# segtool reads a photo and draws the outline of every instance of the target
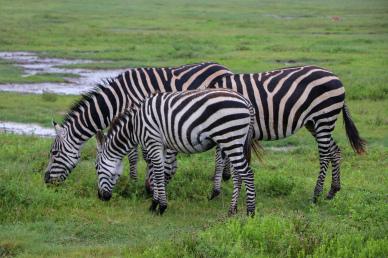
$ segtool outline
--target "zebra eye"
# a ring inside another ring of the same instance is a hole
[[[55,156],[57,156],[59,153],[59,151],[52,151],[52,155]]]

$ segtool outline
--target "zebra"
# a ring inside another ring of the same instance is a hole
[[[163,171],[166,149],[175,150],[176,152],[191,153],[203,152],[217,145],[217,149],[227,157],[234,170],[233,177],[234,188],[229,212],[230,216],[237,212],[237,201],[242,181],[246,184],[247,196],[247,215],[254,215],[255,209],[255,198],[254,175],[248,164],[250,157],[251,140],[253,135],[253,127],[255,116],[255,112],[250,102],[239,94],[231,90],[219,89],[209,89],[157,94],[147,99],[138,108],[127,111],[112,124],[105,141],[100,133],[98,138],[98,153],[96,163],[96,167],[98,178],[98,195],[101,200],[109,200],[112,195],[112,189],[122,169],[121,160],[129,151],[139,144],[145,147],[154,167],[153,172],[153,198],[150,210],[155,211],[159,205],[159,214],[163,214],[167,206],[167,199],[165,191],[165,179]]]
[[[330,161],[332,165],[332,184],[326,199],[332,199],[341,188],[340,177],[340,168],[341,152],[332,135],[338,115],[342,111],[347,136],[352,147],[357,154],[364,154],[366,142],[360,137],[357,129],[351,118],[348,108],[345,104],[345,90],[339,78],[326,69],[315,66],[299,66],[295,67],[288,67],[267,72],[252,74],[236,74],[226,75],[207,88],[225,88],[238,92],[251,101],[255,109],[256,114],[254,140],[275,140],[287,137],[295,133],[303,126],[307,128],[315,139],[318,145],[320,164],[320,169],[312,199],[315,203],[322,192],[327,169]],[[228,160],[224,160],[216,151],[216,163],[218,167],[215,171],[213,190],[209,199],[212,199],[220,194],[221,178],[220,171],[224,171],[223,176],[228,174],[224,169],[229,169]]]
[[[361,138],[357,129],[351,118],[348,107],[345,103],[345,90],[339,78],[328,70],[315,66],[299,66],[285,68],[267,72],[250,74],[233,74],[225,76],[207,88],[226,88],[238,92],[251,101],[256,113],[254,139],[259,140],[275,140],[287,137],[295,133],[302,127],[306,127],[315,139],[318,145],[320,169],[313,195],[313,202],[316,202],[323,190],[323,185],[330,161],[332,165],[332,181],[330,190],[327,195],[327,199],[332,199],[341,188],[340,177],[340,168],[341,152],[332,135],[338,115],[342,111],[347,137],[354,151],[358,154],[365,153],[366,141]],[[220,193],[220,182],[214,182],[213,197]],[[215,175],[215,180],[220,181],[221,175]]]
[[[59,124],[53,121],[53,125],[55,129],[56,136],[51,147],[49,161],[44,177],[45,183],[52,183],[58,181],[64,181],[80,160],[80,152],[83,145],[86,141],[96,134],[97,131],[108,127],[113,119],[128,108],[139,106],[142,101],[156,92],[186,91],[194,89],[205,88],[224,75],[232,73],[223,66],[213,62],[207,62],[205,63],[192,64],[171,68],[136,68],[130,69],[103,84],[99,85],[93,90],[83,95],[82,98],[71,107],[62,124]],[[136,178],[137,173],[136,169],[137,155],[137,150],[135,147],[129,155],[129,159],[131,169],[130,176]]]

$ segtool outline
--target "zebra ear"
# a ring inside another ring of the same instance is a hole
[[[64,131],[63,132],[63,128],[60,126],[62,125],[60,125],[53,120],[52,119],[52,124],[55,130],[57,135],[62,136]]]
[[[97,145],[97,149],[100,150],[105,141],[105,136],[103,132],[101,131],[97,131],[96,136]]]

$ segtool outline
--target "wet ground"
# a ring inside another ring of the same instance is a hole
[[[22,135],[33,135],[41,137],[53,137],[55,136],[55,132],[53,128],[46,128],[36,124],[19,123],[13,122],[0,121],[0,132],[5,132],[17,134]]]
[[[0,91],[22,92],[27,93],[41,94],[47,92],[58,94],[78,95],[81,93],[86,92],[94,88],[99,83],[108,78],[114,77],[125,70],[95,70],[91,69],[69,68],[64,67],[67,65],[94,63],[99,61],[73,59],[47,58],[39,57],[36,53],[30,52],[0,52],[0,59],[4,59],[10,61],[23,70],[23,75],[25,77],[38,74],[73,74],[76,76],[74,77],[65,78],[66,83],[50,83],[46,82],[42,83],[18,83],[0,84]]]
[[[89,60],[50,58],[42,58],[32,52],[0,52],[0,58],[11,62],[23,69],[23,76],[28,76],[35,75],[40,73],[45,74],[56,74],[60,73],[67,74],[76,74],[79,78],[66,78],[67,83],[30,83],[0,84],[0,91],[7,91],[27,93],[41,94],[45,92],[60,94],[78,95],[81,93],[86,92],[92,89],[99,83],[108,78],[114,77],[125,70],[99,70],[72,68],[67,68],[62,66],[77,64],[95,63],[96,61]],[[36,124],[21,123],[0,121],[0,132],[10,132],[23,135],[33,135],[41,137],[55,137],[55,129],[42,127]],[[282,152],[291,151],[297,147],[294,146],[286,146],[282,147],[270,147],[265,149],[269,151]]]

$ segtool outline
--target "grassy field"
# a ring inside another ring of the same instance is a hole
[[[94,139],[87,143],[82,153],[82,160],[65,183],[57,187],[46,187],[41,176],[47,164],[51,140],[0,133],[0,256],[41,257],[106,257],[110,256],[151,257],[388,257],[388,209],[387,202],[388,176],[388,4],[384,1],[290,1],[278,3],[271,1],[117,1],[0,1],[0,51],[38,51],[41,56],[113,60],[113,62],[86,64],[82,67],[101,68],[177,65],[208,60],[220,62],[236,72],[257,72],[295,64],[314,64],[328,68],[338,74],[345,84],[348,105],[361,134],[368,142],[368,155],[356,156],[347,141],[342,121],[338,121],[334,136],[343,152],[342,173],[342,189],[333,201],[320,200],[317,205],[311,205],[310,200],[319,168],[317,148],[313,138],[304,130],[284,140],[263,143],[264,147],[293,145],[297,147],[288,153],[267,151],[262,162],[255,160],[253,164],[257,193],[257,215],[252,219],[245,217],[245,193],[241,197],[238,217],[230,218],[226,216],[232,189],[231,182],[224,183],[222,196],[212,201],[206,200],[211,188],[211,177],[214,167],[213,152],[190,156],[180,155],[177,174],[168,187],[169,208],[163,217],[154,216],[147,211],[151,199],[143,192],[143,172],[139,182],[130,182],[127,176],[122,178],[110,203],[98,201],[94,166],[95,152]],[[52,117],[60,121],[76,96],[64,96],[0,93],[0,120],[38,123],[48,127]],[[60,74],[22,77],[22,72],[9,62],[0,61],[0,83],[15,82],[63,81]],[[328,174],[325,192],[329,188],[331,178]],[[140,162],[140,171],[144,171],[145,164]]]

